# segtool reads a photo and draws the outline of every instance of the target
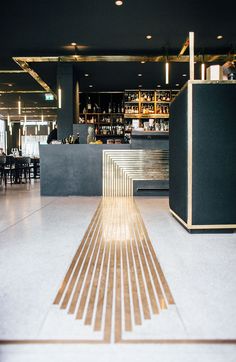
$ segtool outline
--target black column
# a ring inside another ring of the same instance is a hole
[[[61,90],[61,108],[58,108],[57,129],[58,127],[58,138],[59,140],[73,134],[73,123],[76,123],[77,114],[76,110],[78,105],[76,106],[77,101],[76,92],[76,86],[77,80],[75,67],[73,63],[59,63],[58,65],[57,80],[58,88],[62,89]]]
[[[10,135],[9,129],[8,127],[7,134],[8,143],[7,146],[7,153],[10,154],[11,150],[11,148],[18,148],[19,150],[19,138],[20,122],[13,122],[11,123],[12,129],[12,135]]]

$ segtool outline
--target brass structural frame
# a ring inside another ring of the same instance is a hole
[[[148,62],[166,62],[166,55],[152,55],[148,56],[144,55],[71,55],[67,56],[40,56],[18,57],[13,57],[13,59],[18,65],[22,70],[21,72],[26,72],[31,75],[46,92],[53,94],[57,100],[57,96],[45,81],[41,78],[37,72],[35,72],[29,64],[30,63],[39,62],[37,63],[50,62],[139,62],[143,61]],[[178,55],[168,55],[168,62],[189,62],[189,55],[183,55],[189,45],[189,42],[187,38]],[[214,55],[208,54],[210,55],[204,55],[204,59],[206,63],[218,61],[224,62],[229,58],[229,54],[218,54]],[[202,62],[202,56],[200,55],[194,55],[194,62]],[[236,58],[236,54],[231,54],[231,58],[234,59]]]

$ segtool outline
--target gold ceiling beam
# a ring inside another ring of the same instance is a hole
[[[55,110],[53,109],[57,110],[57,107],[22,107],[23,112],[25,110]],[[0,107],[0,110],[7,110],[5,111],[12,110],[16,110],[19,108],[17,107]]]
[[[3,74],[9,74],[22,73],[26,73],[26,71],[24,70],[0,70],[0,73]]]
[[[27,63],[27,67],[30,68],[28,63],[39,62],[138,62],[142,61],[153,62],[166,62],[166,55],[153,56],[135,55],[72,55],[68,56],[59,56],[57,57],[53,56],[27,57],[23,57],[13,58],[17,63],[22,62],[23,63]],[[204,61],[211,62],[219,60],[222,61],[227,60],[229,56],[228,54],[224,54],[208,55],[204,55]],[[189,55],[168,55],[168,62],[189,62]],[[202,62],[202,55],[195,55],[194,61]],[[235,58],[236,54],[231,54],[231,57]]]
[[[189,38],[187,38],[183,45],[182,46],[182,47],[178,55],[178,57],[182,56],[185,52],[189,46]]]
[[[1,91],[0,89],[0,94],[44,94],[48,92],[44,91],[39,91],[41,90],[35,91],[29,91],[21,90],[17,90]]]
[[[37,82],[37,83],[41,85],[43,89],[45,89],[46,92],[51,93],[53,94],[56,99],[57,97],[57,96],[47,84],[42,79],[38,74],[38,73],[33,70],[29,65],[27,61],[23,60],[21,59],[23,58],[18,58],[14,57],[13,59],[24,71],[29,73]]]

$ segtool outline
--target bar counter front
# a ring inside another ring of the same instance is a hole
[[[147,134],[143,133],[134,135],[138,138],[138,145],[135,139],[129,144],[58,144],[40,145],[41,173],[41,195],[46,196],[99,196],[103,195],[110,196],[123,196],[140,195],[144,196],[163,195],[168,194],[169,184],[169,143],[168,138],[155,132]],[[147,141],[147,135],[150,142]]]

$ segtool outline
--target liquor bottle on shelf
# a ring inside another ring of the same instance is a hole
[[[91,113],[92,107],[91,101],[89,96],[88,98],[87,107],[87,112],[90,113]]]
[[[112,112],[111,103],[109,103],[108,108],[108,113],[111,113]]]

